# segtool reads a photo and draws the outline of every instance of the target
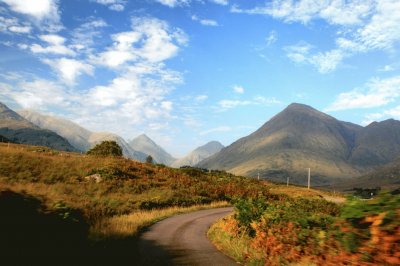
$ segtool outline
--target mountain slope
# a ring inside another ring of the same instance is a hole
[[[364,171],[364,167],[357,167],[347,162],[356,141],[356,137],[362,127],[349,123],[343,122],[305,105],[299,104],[292,104],[275,116],[256,131],[248,136],[240,139],[213,156],[208,158],[199,164],[198,166],[213,169],[224,169],[236,174],[254,176],[258,174],[263,177],[278,181],[285,181],[287,175],[291,175],[292,181],[305,184],[306,180],[306,168],[311,167],[315,182],[321,184],[328,181],[325,177],[349,177],[358,175]]]
[[[66,119],[61,118],[42,114],[35,111],[29,110],[21,110],[17,112],[23,117],[28,120],[32,123],[42,128],[48,129],[53,131],[67,139],[72,145],[81,151],[87,151],[92,145],[88,141],[92,133],[84,128]]]
[[[127,142],[121,137],[115,134],[107,132],[97,132],[91,134],[89,139],[89,143],[93,146],[103,141],[108,140],[112,140],[117,142],[121,148],[124,156],[130,158],[135,159],[139,161],[144,162],[146,158],[148,155],[139,151],[137,151],[131,148]]]
[[[167,165],[171,165],[176,159],[174,158],[161,147],[158,145],[146,135],[142,134],[129,142],[129,146],[135,150],[146,154],[151,155],[155,162],[160,163]]]
[[[381,122],[374,122],[367,126],[361,131],[358,134],[354,149],[350,158],[350,162],[357,165],[364,165],[377,166],[389,163],[400,155],[400,121],[389,119]]]
[[[173,167],[190,166],[194,166],[196,165],[203,160],[215,154],[224,148],[224,147],[220,142],[216,141],[211,141],[204,145],[197,148],[191,152],[186,156],[176,161],[172,164]]]
[[[54,132],[49,130],[44,130],[33,124],[15,112],[10,109],[4,104],[0,103],[0,135],[1,135],[14,142],[17,142],[23,144],[28,144],[32,145],[45,146],[59,150],[70,151],[76,151],[76,149],[65,139]]]
[[[58,117],[43,114],[29,110],[22,110],[18,113],[34,124],[42,128],[54,131],[65,138],[75,147],[79,150],[85,152],[102,141],[109,140],[115,140],[121,147],[125,157],[141,161],[144,161],[147,155],[132,149],[123,138],[115,134],[107,132],[92,132],[68,120]]]
[[[383,166],[379,167],[372,171],[364,175],[350,179],[339,182],[334,184],[334,188],[341,190],[347,190],[355,188],[373,188],[380,187],[386,189],[395,189],[400,188],[400,159],[396,160]]]

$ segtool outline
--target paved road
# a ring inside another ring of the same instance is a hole
[[[220,266],[231,265],[238,265],[234,261],[221,253],[214,247],[206,237],[206,233],[208,229],[216,220],[225,216],[232,212],[232,207],[230,207],[216,209],[204,210],[172,217],[164,220],[152,226],[145,232],[141,236],[138,246],[141,260],[138,264],[143,265],[204,265],[209,266],[216,265]]]

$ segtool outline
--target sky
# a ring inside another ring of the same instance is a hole
[[[254,131],[292,102],[304,103],[340,119],[365,126],[372,122],[391,118],[400,119],[400,0],[273,0],[267,1],[219,0],[0,0],[0,100],[14,110],[29,109],[69,119],[93,131],[111,131],[129,140],[144,132],[174,156],[181,157],[198,146],[212,140],[217,140],[226,145]]]

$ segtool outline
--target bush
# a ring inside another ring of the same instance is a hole
[[[236,212],[235,217],[239,224],[239,225],[244,227],[249,230],[251,236],[254,232],[251,227],[251,223],[259,220],[268,206],[267,201],[264,197],[259,197],[252,199],[247,199],[239,198],[235,200],[235,208]]]
[[[114,141],[103,141],[99,144],[98,144],[87,152],[88,155],[103,156],[115,156],[119,157],[122,156],[122,150],[120,146]]]

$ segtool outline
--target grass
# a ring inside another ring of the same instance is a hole
[[[200,169],[174,169],[161,165],[147,164],[123,158],[111,157],[95,157],[76,153],[56,151],[43,147],[25,145],[0,143],[0,191],[12,191],[19,194],[32,196],[38,199],[43,205],[43,212],[57,212],[59,206],[80,211],[90,227],[90,233],[95,238],[113,236],[133,236],[142,227],[165,217],[181,212],[224,205],[226,201],[237,196],[255,195],[259,193],[268,193],[268,189],[258,181],[217,171],[211,172],[205,172]],[[100,183],[88,181],[84,177],[98,173],[103,178]]]
[[[215,202],[209,204],[199,205],[195,205],[188,207],[172,207],[161,209],[157,209],[146,211],[136,211],[132,213],[124,215],[115,216],[99,221],[92,229],[94,238],[105,238],[103,237],[122,238],[136,236],[143,229],[159,221],[174,215],[206,209],[224,207],[229,206],[229,203],[225,201]]]
[[[249,246],[249,237],[246,232],[242,232],[238,234],[233,237],[228,228],[229,224],[233,222],[233,218],[231,217],[222,218],[211,226],[207,233],[208,237],[218,250],[237,261],[243,264],[246,261],[243,254],[249,254],[252,246]]]

